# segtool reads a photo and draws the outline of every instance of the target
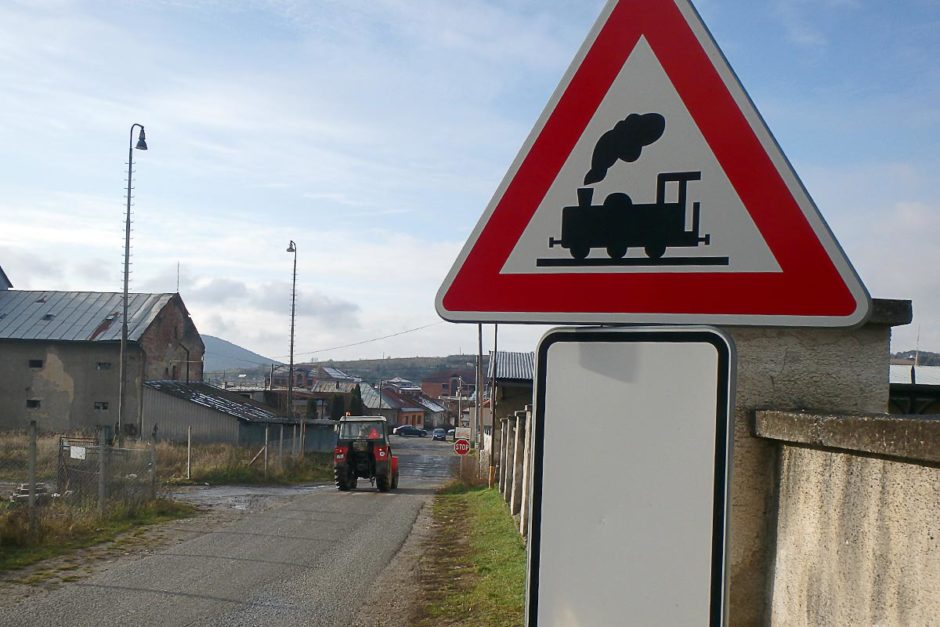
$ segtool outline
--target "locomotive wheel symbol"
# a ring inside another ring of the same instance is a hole
[[[619,259],[623,258],[626,254],[627,250],[627,246],[624,244],[614,244],[607,246],[606,251],[610,258],[615,259]]]
[[[657,242],[658,243],[649,244],[644,248],[645,252],[649,258],[658,259],[662,257],[666,251],[666,247],[665,243]]]
[[[586,244],[579,243],[571,246],[570,251],[571,254],[574,259],[581,260],[585,259],[588,255],[590,251],[590,247]]]

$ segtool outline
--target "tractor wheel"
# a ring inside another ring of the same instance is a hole
[[[337,468],[334,471],[334,476],[336,485],[339,491],[349,491],[355,484],[351,486],[346,472],[341,471],[341,469]]]
[[[585,259],[590,253],[590,247],[586,245],[582,244],[576,244],[570,247],[570,253],[574,259],[581,260]]]
[[[620,259],[624,257],[627,251],[627,246],[624,244],[615,244],[607,247],[606,249],[608,256],[612,259]]]
[[[663,243],[656,243],[645,246],[644,250],[648,257],[652,259],[657,259],[661,258],[664,254],[667,246]]]
[[[376,477],[376,486],[380,492],[385,492],[389,491],[390,487],[389,478],[385,475],[381,475]]]

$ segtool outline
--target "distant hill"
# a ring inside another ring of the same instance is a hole
[[[415,357],[351,360],[330,360],[316,363],[325,366],[332,366],[369,383],[375,383],[382,379],[401,377],[419,383],[428,376],[445,369],[452,372],[471,370],[475,367],[476,354],[436,357]],[[202,338],[206,346],[204,372],[219,374],[227,370],[229,375],[234,375],[235,371],[252,373],[259,376],[265,374],[272,364],[282,365],[283,363],[255,353],[223,339],[203,334]],[[485,372],[488,362],[488,355],[484,355],[483,366]]]
[[[892,354],[893,361],[906,361],[912,364],[916,353],[918,365],[923,365],[940,366],[940,354],[928,351],[921,351],[917,352],[913,350],[909,350]]]
[[[419,383],[428,376],[441,370],[460,371],[475,367],[476,354],[467,355],[452,355],[444,357],[417,357],[351,360],[346,361],[334,360],[318,362],[322,365],[335,367],[352,376],[357,376],[369,383],[375,383],[381,379],[400,377]],[[488,361],[488,355],[485,354],[483,360],[484,374]]]
[[[215,373],[227,370],[251,370],[270,367],[271,363],[276,364],[281,363],[248,350],[228,341],[213,336],[202,334],[201,336],[205,345],[204,369],[206,373]]]

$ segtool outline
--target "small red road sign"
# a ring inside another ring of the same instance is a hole
[[[870,296],[689,0],[611,0],[576,56],[438,292],[436,308],[445,320],[472,322],[593,323],[622,322],[844,327],[863,323],[870,309]]]
[[[468,454],[470,450],[470,442],[465,439],[457,439],[454,444],[454,450],[457,455],[463,456]]]

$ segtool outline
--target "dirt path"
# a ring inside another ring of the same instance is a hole
[[[431,541],[433,530],[432,503],[428,502],[422,510],[415,523],[411,534],[397,554],[376,581],[372,591],[359,613],[351,623],[352,627],[392,626],[414,625],[417,616],[425,601],[425,596],[416,576],[419,564]]]

